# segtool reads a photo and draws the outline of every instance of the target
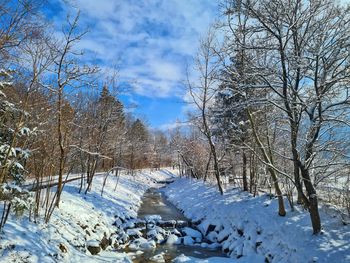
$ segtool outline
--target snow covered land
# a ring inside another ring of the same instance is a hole
[[[312,236],[312,229],[308,212],[299,207],[293,212],[289,211],[285,217],[277,216],[278,206],[276,199],[270,199],[267,195],[256,197],[240,190],[234,189],[227,191],[223,197],[218,192],[216,187],[206,185],[201,181],[191,180],[191,184],[187,183],[189,179],[180,179],[169,186],[166,192],[169,200],[183,210],[185,215],[193,221],[198,223],[198,229],[211,241],[220,245],[223,251],[229,254],[231,258],[238,259],[234,262],[350,262],[350,225],[343,225],[338,215],[331,208],[322,207],[321,212],[324,228],[321,234]]]
[[[142,195],[150,187],[155,186],[155,180],[162,180],[168,176],[163,173],[153,173],[151,177],[148,173],[141,173],[133,177],[126,175],[121,176],[117,189],[113,191],[117,180],[113,177],[109,177],[102,197],[101,196],[101,189],[104,177],[98,175],[94,180],[94,186],[91,192],[86,195],[78,193],[79,187],[79,181],[71,183],[65,186],[62,196],[62,201],[59,209],[55,211],[50,221],[47,225],[43,223],[36,224],[28,221],[26,217],[20,219],[10,218],[4,230],[4,234],[0,242],[0,262],[115,262],[130,262],[129,257],[124,254],[114,252],[102,251],[97,256],[92,256],[87,247],[90,245],[99,244],[103,240],[112,237],[116,228],[112,225],[115,221],[117,217],[123,219],[136,218]]]
[[[343,225],[337,216],[324,208],[320,209],[325,227],[321,235],[312,235],[308,213],[299,208],[294,212],[289,212],[286,217],[276,216],[277,201],[266,196],[253,197],[249,194],[236,189],[229,190],[221,197],[216,188],[199,181],[182,178],[175,178],[175,182],[168,185],[163,191],[174,204],[193,222],[193,226],[183,228],[183,237],[176,237],[176,233],[169,235],[166,243],[170,245],[182,243],[189,246],[216,247],[228,254],[231,258],[216,258],[200,259],[183,255],[176,257],[172,262],[346,262],[350,262],[350,227]],[[137,211],[141,204],[141,198],[148,188],[162,186],[156,182],[175,177],[167,170],[152,172],[145,170],[133,176],[122,175],[115,192],[116,177],[109,177],[102,197],[101,192],[104,176],[95,177],[93,190],[86,195],[78,193],[79,185],[73,182],[65,186],[60,207],[54,213],[49,224],[29,222],[25,215],[22,219],[10,218],[5,228],[0,244],[0,262],[132,262],[135,255],[142,253],[142,249],[153,249],[158,242],[143,238],[135,225],[142,223],[137,217]],[[124,246],[119,241],[124,238],[129,240],[133,235],[138,237],[128,243],[128,249],[124,252],[119,249]],[[162,241],[161,228],[157,227],[146,234],[152,234]],[[155,262],[165,262],[160,253],[151,259]],[[147,224],[151,221],[160,221],[158,216],[147,218]],[[122,227],[128,229],[123,232]]]

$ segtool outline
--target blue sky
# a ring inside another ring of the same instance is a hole
[[[99,64],[102,69],[107,71],[118,65],[119,71],[119,81],[133,88],[127,93],[122,95],[121,98],[125,104],[135,103],[139,106],[133,110],[135,114],[146,118],[152,127],[164,129],[171,126],[178,119],[184,119],[187,104],[181,102],[185,93],[184,82],[187,67],[191,68],[192,59],[197,51],[199,38],[206,33],[209,25],[213,23],[218,14],[218,2],[214,0],[81,0],[71,0],[67,6],[64,0],[49,0],[45,10],[46,15],[51,19],[58,29],[65,20],[67,13],[75,14],[78,8],[80,12],[80,24],[82,28],[88,28],[89,32],[78,45],[92,61]]]

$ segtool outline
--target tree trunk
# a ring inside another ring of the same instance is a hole
[[[58,140],[60,152],[59,159],[59,168],[58,181],[56,199],[56,204],[55,202],[56,207],[59,207],[59,204],[62,190],[63,182],[64,162],[65,158],[64,157],[65,154],[63,142],[62,125],[62,90],[59,90],[58,95],[58,122],[57,124]]]
[[[250,158],[250,177],[249,192],[252,193],[253,193],[253,186],[255,183],[255,166],[254,157],[251,153]]]
[[[220,178],[220,173],[218,161],[216,153],[216,150],[214,145],[211,140],[211,138],[209,138],[209,141],[212,154],[214,162],[215,177],[216,177],[218,187],[221,195],[223,195],[224,192],[222,186]]]
[[[318,209],[318,200],[316,190],[312,184],[309,172],[305,167],[305,166],[300,163],[302,162],[299,162],[301,174],[302,175],[306,190],[308,197],[308,206],[314,234],[320,233],[321,229],[321,221]]]
[[[248,191],[247,173],[247,157],[245,152],[243,148],[242,153],[242,158],[243,164],[242,169],[243,185],[243,191]]]
[[[205,182],[207,179],[208,172],[210,164],[212,157],[212,155],[210,151],[209,156],[208,161],[207,161],[205,173],[203,181]]]
[[[281,216],[285,216],[287,214],[286,213],[284,205],[283,196],[278,183],[276,171],[274,170],[273,165],[272,159],[270,159],[269,155],[266,151],[257,133],[255,125],[252,114],[249,109],[247,109],[247,113],[249,121],[251,125],[254,137],[258,147],[259,148],[261,149],[262,156],[264,160],[267,165],[267,168],[270,174],[273,181],[273,184],[275,188],[276,194],[278,198],[279,208],[278,214]]]

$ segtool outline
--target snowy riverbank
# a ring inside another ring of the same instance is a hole
[[[107,249],[93,257],[86,247],[100,242],[111,236],[116,229],[113,225],[117,217],[123,219],[136,218],[142,196],[148,188],[156,186],[156,181],[167,180],[170,174],[162,171],[150,173],[146,170],[137,174],[135,178],[128,175],[121,176],[118,186],[115,192],[116,178],[110,176],[105,187],[103,197],[101,197],[101,189],[104,177],[100,176],[94,179],[92,191],[86,195],[78,193],[79,181],[70,183],[66,185],[62,194],[62,201],[59,209],[55,210],[49,224],[28,222],[26,215],[21,220],[11,217],[6,225],[0,241],[0,262],[123,262],[131,262],[127,255]]]
[[[299,209],[294,212],[289,212],[285,218],[277,216],[277,201],[268,199],[268,196],[253,197],[239,190],[230,190],[220,197],[216,188],[197,181],[180,178],[163,190],[171,202],[183,210],[187,218],[198,223],[197,229],[205,236],[202,243],[193,245],[221,246],[222,250],[232,258],[224,261],[235,262],[348,262],[350,258],[350,226],[344,226],[337,216],[333,216],[321,209],[324,226],[323,234],[313,237],[308,213]],[[86,195],[78,193],[79,182],[72,182],[65,186],[60,207],[55,211],[49,224],[28,222],[27,216],[20,219],[10,218],[5,228],[0,241],[0,262],[131,262],[132,254],[118,252],[122,243],[118,243],[118,238],[124,233],[123,226],[137,222],[137,211],[140,206],[142,197],[149,187],[160,187],[155,181],[165,181],[174,175],[165,170],[151,173],[147,169],[133,177],[126,175],[121,176],[117,189],[114,191],[116,180],[113,176],[109,177],[102,197],[101,192],[104,176],[95,177],[92,191]],[[222,262],[222,258],[212,258],[204,261],[182,255],[173,262]],[[89,246],[98,247],[99,251],[97,255],[92,255]]]
[[[321,214],[324,226],[324,230],[322,234],[314,236],[310,224],[309,214],[299,207],[293,212],[288,211],[286,218],[277,216],[277,200],[271,200],[266,196],[254,197],[239,190],[229,190],[221,197],[216,188],[205,184],[201,181],[188,182],[188,179],[178,179],[165,190],[166,194],[171,202],[184,211],[186,217],[199,223],[198,227],[209,240],[222,246],[222,249],[238,262],[350,262],[350,226],[344,226],[338,216],[321,209]]]

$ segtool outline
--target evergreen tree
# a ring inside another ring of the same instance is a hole
[[[25,177],[25,171],[24,164],[29,155],[29,151],[20,147],[18,141],[19,137],[23,137],[28,136],[31,132],[28,128],[24,126],[26,113],[21,110],[8,100],[5,93],[5,89],[12,89],[12,83],[8,81],[11,77],[8,71],[2,69],[0,72],[0,126],[0,181],[1,185],[0,192],[0,199],[4,202],[4,206],[0,223],[0,229],[2,229],[5,224],[11,208],[12,208],[17,215],[21,215],[25,209],[29,209],[32,200],[28,191],[22,188]]]

